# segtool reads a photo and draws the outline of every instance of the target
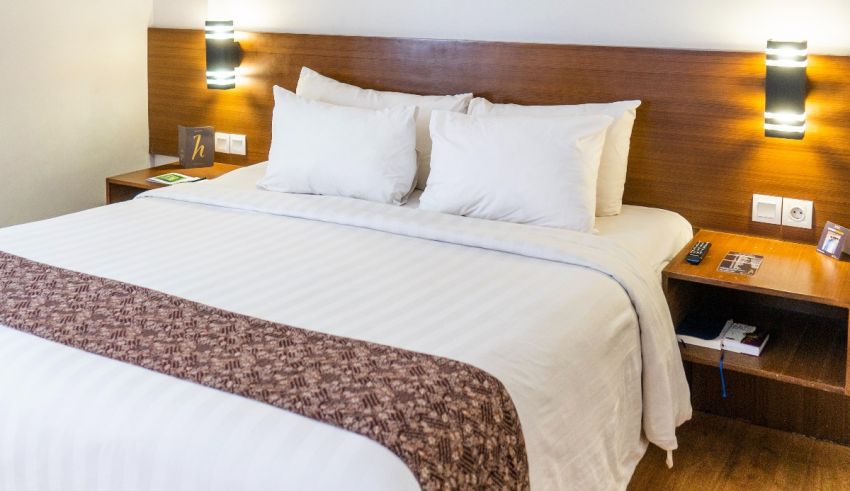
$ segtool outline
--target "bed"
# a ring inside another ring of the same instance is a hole
[[[402,208],[339,197],[287,195],[258,190],[255,185],[266,169],[260,163],[207,182],[182,185],[146,193],[136,200],[0,230],[0,250],[50,265],[130,283],[253,317],[460,360],[487,371],[506,385],[524,428],[532,489],[624,489],[645,450],[656,405],[668,405],[680,423],[691,414],[686,384],[649,378],[666,368],[682,370],[670,324],[651,322],[653,311],[667,312],[659,282],[660,270],[692,236],[690,224],[675,212],[626,205],[621,215],[597,219],[595,235],[444,215],[417,209],[417,194]],[[364,437],[268,405],[81,351],[0,326],[0,489],[124,489],[418,489],[418,483],[405,464],[384,447]]]

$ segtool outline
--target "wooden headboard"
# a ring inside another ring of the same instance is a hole
[[[301,66],[308,66],[334,79],[376,89],[431,94],[472,92],[496,102],[531,104],[557,104],[642,99],[632,139],[625,199],[626,203],[671,209],[684,215],[694,226],[814,242],[827,219],[850,227],[850,57],[811,56],[809,65],[808,130],[803,141],[763,137],[763,102],[764,54],[751,53],[509,43],[276,34],[244,33],[240,39],[244,55],[237,89],[228,91],[207,90],[205,83],[204,32],[199,30],[149,29],[149,112],[151,153],[176,155],[178,125],[214,125],[218,131],[248,135],[248,157],[217,154],[217,161],[241,164],[265,161],[270,143],[274,83],[294,91]],[[750,222],[751,194],[768,194],[814,200],[816,227],[811,231]]]

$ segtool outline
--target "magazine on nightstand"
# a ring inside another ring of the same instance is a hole
[[[760,255],[749,254],[731,251],[725,256],[718,267],[717,271],[753,276],[757,272],[763,261],[764,257]]]
[[[200,181],[206,179],[202,177],[194,177],[174,172],[148,178],[147,181],[158,184],[171,185],[182,183]]]

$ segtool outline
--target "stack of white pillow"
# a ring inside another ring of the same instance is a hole
[[[427,96],[363,89],[325,77],[305,67],[301,72],[296,94],[276,86],[272,140],[267,175],[258,183],[261,188],[273,191],[343,196],[401,205],[416,187],[423,189],[418,208],[472,217],[570,229],[583,232],[593,231],[595,216],[612,216],[621,212],[631,134],[639,101],[557,106],[526,106],[493,103],[469,94],[446,96]]]

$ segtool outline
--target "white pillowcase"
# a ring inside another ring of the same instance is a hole
[[[571,229],[590,233],[594,227],[596,180],[606,131],[614,119],[604,115],[544,118],[536,117],[483,117],[436,111],[432,115],[430,127],[433,144],[430,176],[425,190],[420,199],[420,209],[424,209],[472,217]]]
[[[416,172],[415,136],[415,106],[399,107],[376,110],[332,105],[300,97],[275,85],[274,90],[275,103],[272,125],[272,142],[266,176],[258,183],[259,187],[272,191],[343,196],[385,203],[402,204],[412,188]]]
[[[414,106],[418,108],[416,120],[418,164],[417,187],[423,190],[428,177],[431,148],[431,139],[429,135],[429,123],[432,110],[442,110],[465,113],[473,96],[471,93],[458,95],[435,96],[371,90],[340,82],[320,74],[304,66],[301,71],[296,91],[297,95],[333,104],[373,109],[401,106]]]
[[[541,106],[525,106],[513,104],[494,104],[482,98],[474,98],[470,104],[468,113],[472,115],[553,116],[572,116],[602,114],[614,118],[614,122],[608,130],[602,154],[597,185],[597,193],[596,216],[611,216],[620,214],[626,178],[631,135],[637,110],[642,101],[624,101],[609,103],[596,103],[576,105]]]

